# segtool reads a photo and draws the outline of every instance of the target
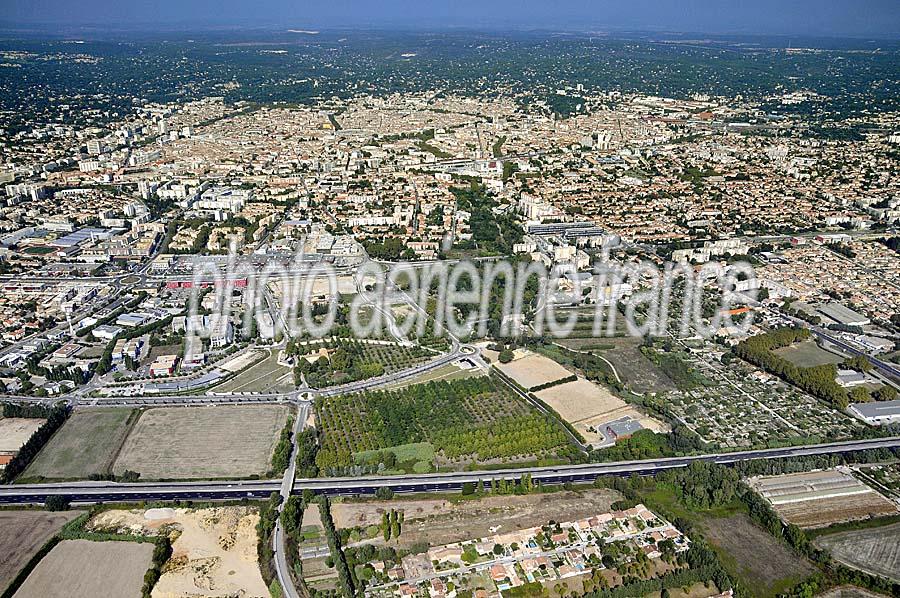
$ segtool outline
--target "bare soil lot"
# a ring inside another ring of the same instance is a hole
[[[578,430],[590,445],[605,441],[602,430],[606,424],[617,419],[628,416],[638,421],[646,428],[659,432],[667,432],[668,426],[651,418],[617,397],[604,387],[582,378],[575,381],[551,387],[535,393],[537,397],[549,405]]]
[[[544,384],[565,378],[571,375],[569,371],[551,359],[538,354],[532,353],[516,359],[506,364],[498,363],[496,367],[513,379],[524,388],[529,389]]]
[[[0,418],[0,453],[14,453],[18,451],[38,428],[46,421],[42,419],[14,418]]]
[[[198,510],[168,508],[143,510],[111,510],[99,514],[88,524],[91,529],[114,529],[122,533],[149,535],[168,533],[177,536],[173,543],[173,553],[152,593],[153,598],[211,597],[222,598],[235,596],[260,597],[269,596],[258,566],[256,547],[257,540],[256,527],[259,517],[256,507],[218,507]]]
[[[149,567],[154,545],[147,543],[123,542],[96,542],[85,540],[68,540],[60,543],[44,557],[15,594],[13,598],[43,598],[61,596],[69,598],[133,598],[140,595],[144,575]]]
[[[258,406],[221,406],[206,408],[169,408],[149,409],[143,414],[124,444],[113,468],[117,475],[128,469],[140,473],[142,479],[196,479],[248,477],[254,475],[264,475],[268,469],[273,451],[290,411],[287,406],[262,405]]]
[[[815,539],[814,543],[821,548],[827,549],[835,559],[851,567],[900,582],[900,522],[890,525],[874,528],[836,533],[822,536]]]
[[[107,473],[111,466],[127,434],[136,412],[130,409],[103,408],[79,410],[75,411],[61,429],[56,432],[22,475],[23,479],[45,478],[58,479],[86,478],[92,474]]]
[[[439,499],[335,502],[332,508],[336,526],[340,528],[379,525],[386,510],[395,509],[404,512],[404,526],[399,540],[391,542],[400,546],[408,547],[418,542],[426,542],[433,546],[491,535],[490,528],[499,527],[502,532],[546,524],[550,518],[560,521],[570,521],[610,511],[611,504],[620,498],[619,493],[608,489],[592,490],[576,492],[563,491],[554,493],[517,496],[489,496],[484,498],[454,502]],[[380,536],[375,542],[382,543]]]
[[[4,591],[22,568],[37,552],[61,527],[81,514],[77,511],[57,512],[27,511],[0,511],[0,592]]]
[[[586,379],[580,378],[578,380],[555,386],[537,392],[536,396],[551,406],[566,420],[573,424],[579,421],[603,414],[613,413],[620,409],[628,407],[627,403],[616,397],[606,389]]]
[[[723,557],[723,564],[731,571],[737,574],[745,583],[746,587],[753,588],[755,596],[773,596],[788,589],[816,571],[813,565],[804,559],[799,558],[789,549],[777,541],[767,532],[753,524],[746,514],[738,514],[725,517],[703,519],[703,529],[707,538],[716,546],[726,553]]]

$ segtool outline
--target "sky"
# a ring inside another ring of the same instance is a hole
[[[900,0],[314,0],[0,0],[0,22],[14,26],[41,25],[48,30],[87,26],[143,28],[176,28],[255,27],[330,29],[336,28],[413,29],[471,28],[476,29],[538,29],[615,31],[619,30],[689,32],[731,34],[849,36],[900,40]]]

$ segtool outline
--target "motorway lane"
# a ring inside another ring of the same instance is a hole
[[[460,489],[463,484],[494,479],[517,479],[527,472],[535,480],[545,484],[588,481],[602,475],[652,474],[667,469],[685,467],[695,461],[702,460],[725,464],[754,459],[767,459],[841,453],[878,448],[900,448],[900,436],[888,438],[852,441],[795,447],[634,461],[546,467],[514,468],[468,472],[393,476],[373,476],[297,479],[293,488],[294,493],[307,489],[329,495],[372,494],[380,487],[390,487],[396,492],[434,492]],[[0,486],[0,503],[41,504],[48,495],[63,495],[76,502],[163,500],[215,500],[268,497],[271,492],[280,492],[282,480],[238,481],[117,484],[113,482],[89,482]]]

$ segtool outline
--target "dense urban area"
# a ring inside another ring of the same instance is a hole
[[[553,598],[900,597],[900,44],[884,41],[634,35],[325,32],[299,30],[70,37],[0,35],[0,502],[0,597],[56,596]]]

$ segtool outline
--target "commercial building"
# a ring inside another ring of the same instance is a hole
[[[849,406],[850,413],[871,425],[880,425],[900,423],[900,399],[890,401],[863,403],[854,403]]]

